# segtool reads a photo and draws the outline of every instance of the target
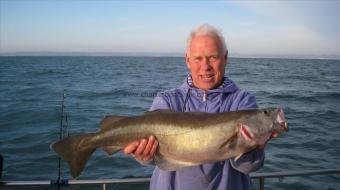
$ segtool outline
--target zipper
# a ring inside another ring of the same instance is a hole
[[[205,105],[205,109],[204,107],[206,113],[207,111],[207,92],[208,94],[207,90],[204,90],[203,95],[203,101]]]
[[[203,95],[202,99],[203,97],[203,102],[206,102],[207,98],[207,91],[205,90],[204,90]]]

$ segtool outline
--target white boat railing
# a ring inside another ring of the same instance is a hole
[[[128,178],[124,179],[96,179],[92,180],[90,179],[84,180],[58,180],[24,181],[20,181],[0,180],[0,187],[15,187],[22,186],[20,187],[37,186],[43,186],[58,187],[59,190],[62,187],[74,186],[93,185],[100,185],[103,190],[107,190],[106,189],[108,185],[117,184],[143,184],[147,185],[150,181],[150,178]],[[266,178],[279,178],[279,179],[287,177],[305,176],[320,175],[330,175],[335,174],[340,175],[340,168],[335,169],[329,169],[311,170],[297,171],[277,172],[259,173],[255,172],[250,174],[251,179],[259,179],[259,189],[264,190],[264,184]]]

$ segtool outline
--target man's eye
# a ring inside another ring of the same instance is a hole
[[[215,56],[210,56],[209,59],[210,62],[213,62],[218,60],[218,56],[217,55]]]
[[[203,59],[200,57],[195,57],[193,58],[194,62],[199,62]]]

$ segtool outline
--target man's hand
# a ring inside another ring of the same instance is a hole
[[[124,151],[125,154],[132,154],[136,159],[144,161],[148,161],[152,159],[156,150],[157,150],[158,145],[158,141],[156,140],[154,136],[150,136],[148,139],[142,139],[139,141],[134,142],[125,147],[123,151]]]

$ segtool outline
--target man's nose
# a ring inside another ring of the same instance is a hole
[[[211,67],[210,62],[208,57],[205,58],[204,57],[201,63],[201,68],[205,70],[209,70]]]

